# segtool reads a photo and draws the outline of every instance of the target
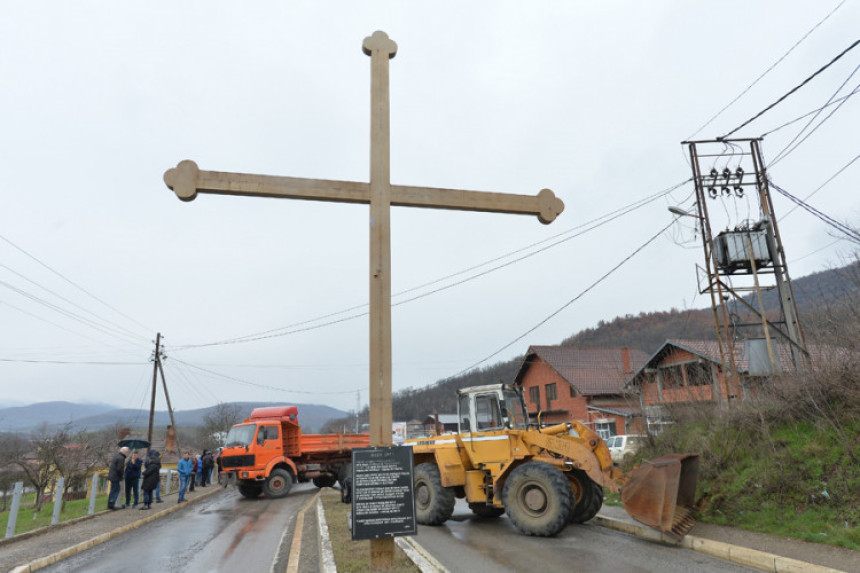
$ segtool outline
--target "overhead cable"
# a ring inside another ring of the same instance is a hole
[[[664,227],[658,232],[594,282],[578,294],[535,325],[516,338],[489,355],[468,367],[448,378],[454,378],[471,370],[497,355],[524,338],[546,323],[572,304],[577,301],[599,284],[610,276],[655,240],[673,225],[675,224],[674,218],[669,224]]]
[[[51,267],[20,247],[4,236],[0,234],[0,240],[2,240],[43,267],[75,287],[106,307],[150,332],[155,330],[144,325],[120,311],[73,281]]]
[[[717,139],[720,140],[727,138],[747,125],[757,119],[800,89],[854,48],[860,43],[860,39],[858,39],[829,62],[820,68],[806,79],[777,100],[737,127]]]
[[[798,46],[814,31],[826,21],[834,13],[847,1],[843,0],[834,8],[821,20],[814,26],[799,40],[773,64],[768,68],[730,102],[694,132],[685,139],[690,141],[694,137],[742,97],[763,78],[778,65]]]
[[[438,293],[471,281],[529,258],[598,228],[624,215],[634,211],[666,195],[688,183],[693,178],[689,178],[668,188],[560,233],[490,260],[446,276],[394,294],[394,298],[477,269],[548,242],[560,237],[565,237],[542,248],[458,281],[392,304],[395,307]],[[206,343],[174,346],[173,349],[185,349],[250,342],[285,336],[329,326],[369,315],[367,310],[337,319],[319,323],[317,322],[352,311],[368,308],[366,303],[333,313],[255,334]],[[573,235],[564,236],[581,229],[585,229]]]
[[[828,225],[847,236],[852,241],[860,244],[860,230],[854,229],[847,225],[836,220],[794,196],[771,181],[769,181],[769,185],[781,194],[821,220]]]

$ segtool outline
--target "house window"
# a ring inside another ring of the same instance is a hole
[[[551,409],[551,404],[553,400],[557,399],[557,387],[556,383],[546,384],[546,394],[547,410]]]
[[[572,398],[576,397],[576,391],[572,384],[569,387],[570,397]]]
[[[529,389],[529,395],[530,401],[538,410],[540,407],[540,390],[538,386],[534,386]]]
[[[676,366],[666,367],[661,368],[663,382],[662,383],[664,389],[679,388],[683,386],[683,376],[680,367]]]
[[[698,362],[686,364],[687,385],[692,386],[705,386],[711,384],[711,377],[708,365]]]
[[[616,422],[613,420],[606,422],[597,422],[595,425],[595,430],[601,438],[605,440],[612,436],[616,435]]]

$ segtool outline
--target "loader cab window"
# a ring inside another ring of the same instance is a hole
[[[459,420],[459,429],[460,433],[471,432],[470,419],[469,394],[460,395],[458,404]]]
[[[476,422],[476,430],[502,429],[501,412],[498,397],[494,394],[484,394],[476,396],[475,400]]]
[[[514,391],[506,389],[503,393],[502,410],[502,421],[505,426],[516,429],[523,429],[527,428],[529,419],[524,401],[522,395]]]

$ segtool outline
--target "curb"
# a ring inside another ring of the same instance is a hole
[[[773,573],[846,573],[839,570],[809,563],[761,551],[688,535],[680,541],[645,526],[602,516],[597,516],[592,520],[595,524],[646,539],[703,553],[727,561]]]
[[[184,504],[178,504],[126,525],[50,555],[12,569],[10,573],[28,573],[42,569],[50,565],[108,541],[113,538],[176,511],[223,491],[223,488],[214,488],[213,490],[205,493]],[[86,516],[90,518],[95,516]]]

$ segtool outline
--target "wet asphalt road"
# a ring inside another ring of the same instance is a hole
[[[246,500],[234,489],[141,527],[44,570],[51,572],[83,572],[108,571],[112,573],[150,571],[154,572],[173,571],[188,573],[220,571],[243,571],[266,572],[273,570],[285,571],[296,515],[318,489],[310,484],[297,484],[287,498],[272,500],[262,497],[256,500]]]
[[[519,534],[505,516],[495,519],[482,519],[474,516],[464,501],[458,499],[454,514],[444,525],[436,527],[420,526],[415,541],[426,549],[441,563],[453,573],[494,573],[550,571],[586,571],[590,573],[647,572],[694,572],[701,573],[734,572],[748,572],[757,570],[719,560],[701,553],[651,542],[610,529],[590,524],[568,526],[555,538],[530,537]]]

